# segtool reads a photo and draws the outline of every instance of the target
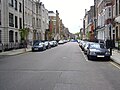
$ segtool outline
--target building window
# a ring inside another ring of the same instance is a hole
[[[18,28],[18,19],[16,15],[15,18],[15,28]]]
[[[37,23],[37,27],[39,27],[39,24],[38,17],[36,23]]]
[[[118,14],[118,0],[116,0],[116,17]]]
[[[11,13],[9,13],[9,26],[14,27],[14,15]]]
[[[18,34],[19,33],[15,32],[15,42],[18,42]]]
[[[2,33],[0,29],[0,44],[2,41],[2,35],[1,37]]]
[[[118,41],[118,25],[116,28],[116,41]]]
[[[109,6],[109,17],[111,17],[111,8]]]
[[[32,20],[32,26],[35,27],[35,17],[33,17]]]
[[[120,13],[120,0],[119,1],[119,15]]]
[[[9,6],[14,7],[14,3],[13,0],[9,0]]]
[[[19,28],[22,29],[22,18],[19,18]]]
[[[19,12],[22,12],[22,5],[19,1]]]
[[[1,9],[0,11],[0,26],[1,24]]]
[[[17,0],[15,0],[15,10],[17,10]]]
[[[41,19],[39,19],[39,27],[41,27]]]
[[[39,8],[38,10],[39,6],[37,4],[36,6],[36,12],[38,15],[38,12]]]
[[[13,35],[14,37],[13,32],[11,29],[9,32],[9,42],[14,42],[13,38],[14,39]]]

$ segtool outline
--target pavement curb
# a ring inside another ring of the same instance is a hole
[[[31,51],[31,49],[29,50],[25,50],[27,51],[21,50],[22,51],[17,51],[5,52],[1,53],[0,56],[12,56],[22,54],[26,53]]]
[[[115,59],[112,57],[110,57],[111,61],[112,61],[118,64],[119,66],[120,64],[120,62]]]

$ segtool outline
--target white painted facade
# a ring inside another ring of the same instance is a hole
[[[1,43],[5,44],[12,43],[16,43],[20,42],[20,38],[19,31],[20,26],[19,21],[20,23],[20,17],[22,22],[22,0],[1,0],[0,6],[1,14],[1,24],[0,26],[1,34],[0,38],[1,36]],[[20,9],[21,11],[21,12],[19,11]],[[21,3],[21,8],[20,6]]]
[[[104,40],[110,39],[109,30],[109,24],[111,23],[105,23],[109,21],[106,20],[111,19],[112,19],[112,6],[105,6],[106,3],[110,3],[108,2],[104,2],[104,0],[101,0],[100,4],[97,5],[99,5],[98,12],[98,25],[99,29],[97,30],[98,34],[98,37],[96,38]],[[109,1],[111,0],[107,0]],[[102,3],[103,1],[103,5]],[[100,5],[101,3],[101,7]],[[104,6],[104,7],[103,8],[103,6]],[[111,32],[112,32],[112,31],[111,30]]]
[[[23,0],[1,0],[0,5],[0,43],[6,44],[13,43],[20,43],[21,38],[19,33],[19,29],[22,29],[23,27]],[[24,0],[24,28],[29,28],[29,32],[28,39],[30,42],[34,40],[34,35],[36,40],[44,40],[45,38],[45,30],[48,29],[49,22],[48,17],[48,12],[46,8],[45,10],[44,4],[40,5],[41,2],[39,2],[39,4],[38,8],[35,6],[37,5],[36,2],[38,1],[30,0]],[[37,9],[39,10],[37,12],[36,8]],[[36,31],[35,35],[34,32],[34,31]]]
[[[25,28],[29,28],[28,40],[31,42],[31,41],[33,41],[33,31],[35,27],[37,25],[35,24],[35,17],[36,17],[36,13],[35,12],[37,11],[35,10],[35,2],[33,2],[33,0],[26,0],[24,2],[25,5],[24,5],[24,26]],[[34,9],[33,9],[34,8]],[[34,18],[34,19],[33,18]],[[34,20],[34,21],[33,21]],[[33,24],[34,23],[34,24]]]
[[[98,4],[98,15],[97,13],[98,17],[98,25],[99,29],[96,31],[98,32],[97,39],[101,39],[104,40],[106,38],[104,37],[105,31],[105,8],[101,6],[103,6],[103,0],[101,0]]]
[[[44,40],[45,40],[45,32],[47,28],[48,30],[49,24],[48,10],[45,8],[44,4],[41,3],[40,5],[41,19],[41,39]]]
[[[120,23],[120,0],[116,0],[115,3],[116,7],[115,5],[116,9],[116,16],[115,21],[118,23]]]

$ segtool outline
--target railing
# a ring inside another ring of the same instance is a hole
[[[11,50],[16,49],[24,48],[25,45],[22,43],[10,43],[6,44],[0,43],[0,52],[7,51]]]
[[[115,43],[115,50],[116,48],[119,52],[120,50],[120,40],[117,40]]]
[[[120,50],[120,40],[118,40],[118,50]]]

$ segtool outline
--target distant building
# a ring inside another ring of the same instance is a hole
[[[56,36],[53,38],[56,40],[60,40],[60,19],[58,10],[56,10]]]
[[[49,40],[53,40],[56,34],[56,14],[52,11],[48,11],[49,21]]]

